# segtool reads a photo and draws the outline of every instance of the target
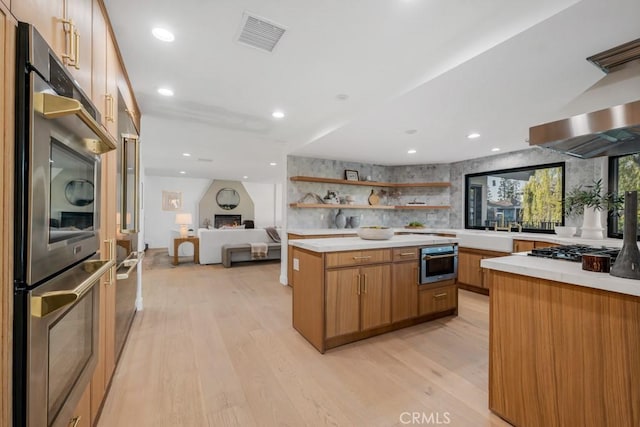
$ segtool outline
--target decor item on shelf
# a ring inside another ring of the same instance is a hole
[[[573,236],[576,232],[577,231],[577,227],[567,226],[555,226],[554,228],[555,234],[559,236],[560,237],[569,237]]]
[[[323,199],[324,204],[338,204],[339,202],[337,195],[337,192],[328,189],[327,194]]]
[[[602,193],[602,180],[598,179],[591,185],[584,187],[580,185],[571,190],[566,197],[564,202],[565,206],[565,212],[568,217],[583,214],[583,223],[581,229],[581,238],[602,239],[604,229],[601,225],[601,210],[617,212],[622,205],[623,197],[620,197],[616,194],[609,192],[605,194]]]
[[[353,196],[351,195],[347,195],[346,194],[345,199],[346,204],[351,205],[353,205],[355,202],[355,200]]]
[[[368,203],[373,206],[378,205],[380,202],[380,198],[379,196],[375,194],[375,190],[372,189],[370,194],[368,198]]]
[[[351,228],[355,229],[359,227],[360,225],[360,217],[358,216],[350,216],[349,219],[349,223]]]
[[[298,203],[314,203],[321,204],[325,203],[323,199],[317,194],[309,192],[305,194],[302,198],[298,200]]]
[[[394,236],[394,230],[391,228],[383,226],[365,226],[358,229],[357,233],[360,238],[367,240],[387,240]]]
[[[205,218],[203,221],[203,224],[204,228],[210,229],[211,227],[211,220],[209,218]]]
[[[424,224],[420,222],[416,221],[412,221],[406,226],[405,227],[405,228],[410,229],[420,229],[424,228]]]
[[[628,191],[624,193],[624,214],[623,237],[623,245],[610,272],[611,276],[640,280],[640,251],[637,244],[638,220],[637,191]]]
[[[354,170],[345,170],[345,179],[349,181],[359,181],[359,175],[358,171]]]
[[[176,214],[175,223],[179,225],[180,225],[180,237],[184,237],[183,238],[188,236],[188,225],[192,224],[192,215],[189,213],[178,213]]]
[[[337,214],[335,218],[335,222],[336,228],[340,229],[344,229],[346,226],[346,218],[341,209],[339,209]]]

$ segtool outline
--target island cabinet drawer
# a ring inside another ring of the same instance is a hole
[[[407,247],[403,248],[393,248],[393,262],[401,261],[416,260],[419,258],[420,248],[418,247]]]
[[[377,249],[375,250],[363,250],[355,251],[333,252],[326,254],[326,267],[329,268],[355,265],[372,264],[376,263],[391,262],[391,249]]]
[[[457,307],[457,287],[454,285],[427,289],[419,291],[419,315],[423,315],[440,312],[455,308]]]

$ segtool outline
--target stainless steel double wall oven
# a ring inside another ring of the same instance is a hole
[[[116,148],[116,141],[101,127],[99,114],[85,93],[81,90],[44,40],[32,26],[21,22],[18,26],[16,88],[16,174],[14,266],[14,426],[65,426],[92,376],[97,358],[98,342],[99,280],[112,268],[115,248],[108,254],[98,254],[101,243],[100,222],[101,154]]]

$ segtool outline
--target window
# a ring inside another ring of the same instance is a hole
[[[640,190],[640,152],[634,154],[609,158],[609,191],[620,195],[625,191],[629,191]],[[608,219],[608,236],[615,238],[622,238],[624,219],[623,211],[618,215],[610,215]],[[640,213],[639,215],[639,224],[640,222]]]
[[[515,229],[521,226],[523,231],[553,233],[555,225],[564,225],[564,181],[565,163],[555,163],[553,164],[541,165],[471,174],[465,176],[465,229]]]

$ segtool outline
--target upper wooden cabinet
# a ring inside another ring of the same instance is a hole
[[[92,0],[12,0],[11,7],[12,12],[19,20],[32,24],[53,49],[82,88],[89,96],[92,92],[92,23],[93,13]]]

